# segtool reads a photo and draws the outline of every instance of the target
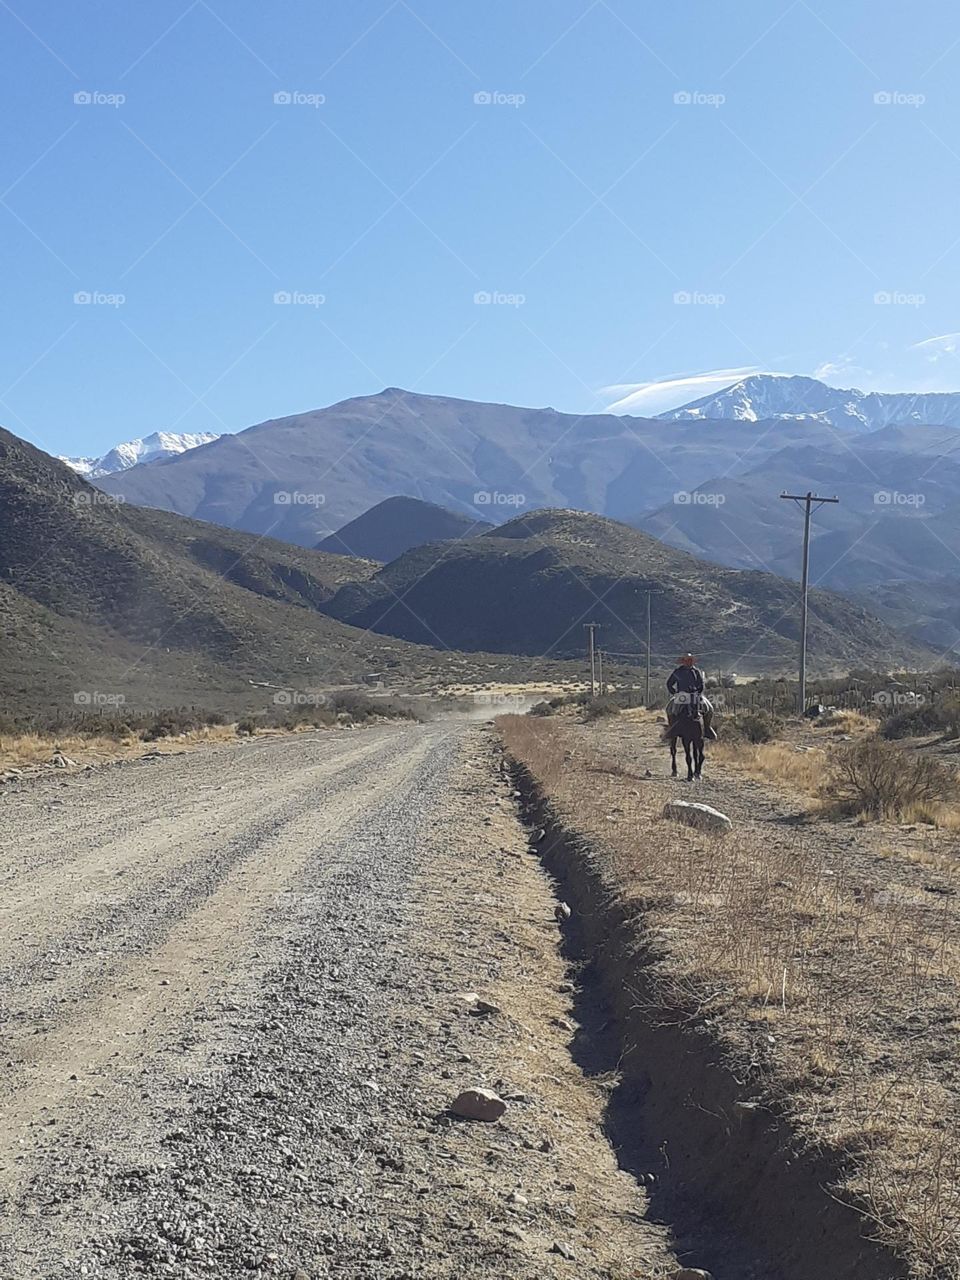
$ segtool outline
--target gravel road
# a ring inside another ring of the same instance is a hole
[[[602,1130],[606,1081],[586,1079],[571,1058],[573,975],[561,956],[551,886],[526,842],[489,726],[442,722],[252,740],[5,788],[0,796],[0,1107],[0,1274],[5,1280],[138,1277],[400,1280],[405,1277],[649,1277],[670,1269],[664,1232],[647,1221],[644,1193],[618,1166]],[[491,1126],[452,1119],[445,1109],[462,1087],[494,1088],[509,1104],[504,1118]],[[472,993],[496,1007],[479,1014]]]

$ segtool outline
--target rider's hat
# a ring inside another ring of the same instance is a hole
[[[694,654],[688,652],[681,655],[677,661],[682,665],[690,665],[694,664],[696,660]]]

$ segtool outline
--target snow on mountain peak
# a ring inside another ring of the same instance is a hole
[[[889,425],[912,423],[935,426],[960,427],[960,393],[886,393],[834,388],[812,377],[775,374],[753,374],[720,391],[658,415],[664,420],[726,420],[757,421],[776,418],[806,418],[857,431],[873,431]]]
[[[159,431],[145,437],[121,443],[100,458],[60,456],[60,460],[79,473],[90,479],[94,479],[126,470],[140,463],[159,460],[177,455],[205,444],[211,443],[220,437],[214,433],[174,433]]]

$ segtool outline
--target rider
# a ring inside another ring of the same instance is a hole
[[[696,657],[688,651],[678,659],[678,665],[667,679],[667,688],[672,698],[680,694],[680,700],[696,704],[702,710],[705,734],[708,739],[715,740],[716,734],[712,727],[712,707],[704,698],[705,680],[703,672],[696,665]]]

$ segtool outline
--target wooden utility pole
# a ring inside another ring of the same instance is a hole
[[[784,492],[780,494],[781,499],[793,501],[804,510],[804,525],[802,559],[801,598],[801,613],[798,706],[799,714],[803,715],[806,709],[806,662],[808,606],[810,524],[812,511],[827,503],[839,503],[839,497],[821,497],[809,491],[804,495],[792,495]]]
[[[659,595],[664,593],[655,589],[646,589],[646,661],[644,705],[649,708],[650,700],[651,666],[651,639],[652,635],[651,616],[651,600],[653,595]]]
[[[599,692],[601,698],[605,692],[603,670],[603,649],[597,650],[597,673]]]
[[[591,697],[596,696],[596,656],[595,633],[600,624],[592,622],[585,625],[585,628],[588,632],[589,653],[590,667]]]

